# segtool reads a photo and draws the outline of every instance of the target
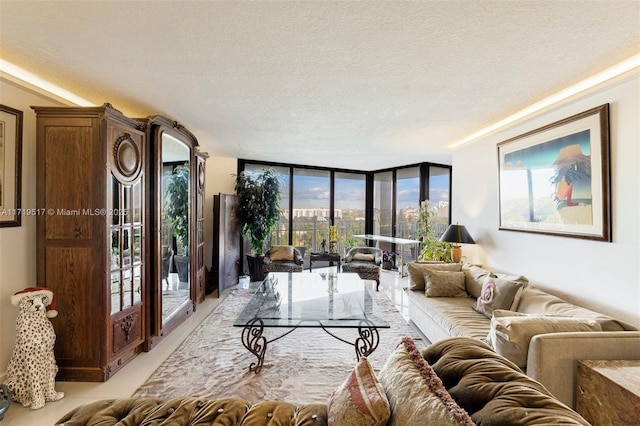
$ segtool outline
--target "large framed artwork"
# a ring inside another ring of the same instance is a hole
[[[499,171],[499,198],[500,230],[528,232],[605,241],[611,241],[609,105],[605,104],[497,144]]]
[[[0,104],[0,227],[21,226],[21,180],[23,112]]]

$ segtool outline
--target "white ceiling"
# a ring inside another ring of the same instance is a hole
[[[1,0],[0,5],[0,57],[100,105],[107,101],[131,117],[164,114],[186,126],[197,136],[204,151],[220,156],[365,170],[371,170],[425,161],[450,163],[451,153],[446,146],[527,106],[640,52],[640,1],[341,1],[29,1]]]

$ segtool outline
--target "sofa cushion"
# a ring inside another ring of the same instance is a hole
[[[373,262],[375,258],[375,254],[371,253],[356,253],[352,256],[354,261],[358,261]]]
[[[460,408],[443,386],[442,383],[433,370],[423,358],[410,337],[403,337],[401,342],[388,359],[380,373],[379,378],[389,399],[391,406],[391,417],[388,423],[389,426],[401,426],[422,424],[447,425],[473,425],[472,420],[464,410]]]
[[[631,325],[615,319],[609,316],[602,314],[574,305],[544,291],[538,288],[530,286],[524,289],[521,295],[519,303],[516,310],[522,313],[528,313],[532,314],[539,313],[584,318],[590,318],[596,320],[600,325],[603,331],[637,330],[637,328]]]
[[[466,290],[472,297],[479,298],[481,294],[483,284],[486,277],[495,275],[490,271],[473,264],[466,263],[461,266],[461,271],[465,273],[465,284]]]
[[[108,424],[136,425],[143,424],[161,424],[164,420],[168,424],[189,424],[190,419],[197,418],[204,424],[216,424],[239,425],[251,406],[249,402],[240,398],[223,398],[215,400],[209,400],[190,397],[167,399],[149,398],[104,399],[79,406],[70,411],[55,423],[69,425]]]
[[[469,413],[475,423],[485,425],[508,425],[512,426],[529,425],[589,425],[581,416],[560,402],[541,384],[522,373],[512,362],[497,354],[486,344],[476,339],[465,337],[458,337],[443,340],[428,346],[420,352],[442,381],[445,387],[458,404]]]
[[[463,272],[445,271],[440,271],[427,268],[424,268],[425,294],[429,297],[469,297],[465,289],[465,276]]]
[[[540,334],[559,332],[601,331],[601,326],[593,319],[567,317],[536,314],[525,314],[504,310],[494,310],[491,322],[491,328],[487,339],[489,343],[496,352],[510,360],[524,370],[526,367],[530,341],[533,336]]]
[[[299,406],[283,401],[262,401],[253,405],[244,399],[236,397],[222,398],[211,400],[193,397],[178,397],[169,399],[153,398],[104,399],[78,406],[59,419],[55,424],[68,426],[87,425],[192,425],[261,426],[266,424],[289,425],[327,425],[326,404],[307,404]]]
[[[285,246],[272,246],[269,250],[269,257],[271,261],[294,261],[294,253],[293,246],[283,245]]]
[[[461,265],[457,263],[448,263],[432,261],[432,262],[428,261],[426,262],[411,262],[407,264],[407,270],[409,277],[409,288],[413,290],[425,290],[426,283],[424,277],[424,270],[426,269],[442,271],[452,271],[457,272],[461,270]]]
[[[388,399],[369,362],[366,357],[361,357],[358,363],[346,379],[330,396],[327,403],[328,419],[328,425],[360,426],[385,426],[391,414]]]
[[[427,315],[446,332],[447,336],[467,336],[485,340],[490,328],[490,319],[483,314],[476,312],[474,308],[476,303],[475,299],[469,297],[463,298],[441,297],[437,298],[425,297],[424,292],[412,291],[408,291],[408,296],[416,309],[419,309]]]
[[[523,282],[487,276],[483,285],[481,295],[478,297],[475,309],[491,319],[493,311],[497,309],[510,310],[514,304],[517,306],[523,287]]]

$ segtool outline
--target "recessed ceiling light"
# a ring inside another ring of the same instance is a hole
[[[476,132],[455,143],[448,146],[448,148],[455,148],[476,140],[493,132],[550,106],[567,99],[577,94],[592,88],[606,81],[619,76],[640,66],[640,53],[620,63],[563,90],[523,109],[508,117]]]
[[[75,105],[82,106],[95,106],[95,104],[47,81],[21,68],[2,59],[0,59],[0,73],[3,73],[10,77],[9,79],[16,79],[35,88],[45,92],[45,95],[53,95],[58,98],[65,100]]]

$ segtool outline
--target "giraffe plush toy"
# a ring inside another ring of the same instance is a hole
[[[11,298],[12,305],[19,307],[19,311],[16,323],[16,341],[12,356],[8,367],[6,384],[13,393],[13,399],[26,407],[30,406],[33,410],[43,408],[46,401],[57,401],[64,397],[64,393],[55,391],[55,377],[58,370],[54,354],[55,333],[49,318],[54,318],[58,314],[54,309],[54,294],[50,289],[39,287],[31,287],[14,294]]]

